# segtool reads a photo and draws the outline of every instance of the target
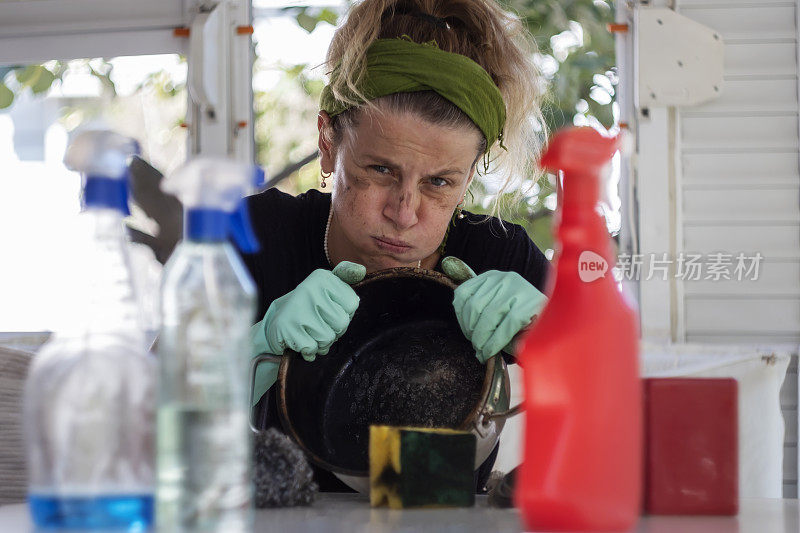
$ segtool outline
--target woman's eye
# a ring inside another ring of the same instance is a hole
[[[371,168],[377,172],[381,174],[388,174],[391,172],[389,168],[385,166],[379,165],[372,165]]]
[[[436,187],[443,187],[447,185],[449,183],[443,178],[438,177],[434,177],[430,179],[430,183]]]

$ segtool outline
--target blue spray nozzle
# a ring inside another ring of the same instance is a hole
[[[242,199],[237,209],[230,213],[216,209],[194,208],[186,211],[185,235],[188,240],[199,242],[224,242],[230,237],[242,252],[249,254],[259,252],[260,246],[250,223],[249,212],[246,199]]]
[[[80,172],[85,178],[83,203],[85,207],[95,207],[115,209],[129,216],[128,198],[129,176],[128,163],[129,157],[140,154],[140,145],[136,140],[107,130],[85,130],[75,135],[69,144],[64,159],[65,166],[71,170]]]
[[[216,242],[230,237],[244,253],[253,253],[258,250],[258,244],[250,223],[246,203],[243,198],[252,187],[256,179],[263,179],[263,171],[255,167],[224,159],[200,158],[188,163],[162,181],[161,189],[180,198],[187,212],[185,236],[192,241]]]
[[[113,179],[102,176],[87,175],[84,187],[83,203],[85,207],[92,207],[116,209],[126,216],[131,215],[128,203],[129,189],[129,178]]]

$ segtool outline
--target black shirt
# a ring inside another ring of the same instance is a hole
[[[313,271],[319,268],[331,269],[324,254],[323,240],[331,203],[330,194],[312,190],[295,197],[274,189],[247,198],[253,228],[261,245],[261,252],[242,256],[258,288],[258,309],[255,321],[262,319],[272,301],[291,291]],[[549,264],[545,256],[530,239],[521,226],[507,223],[500,224],[499,219],[465,212],[465,218],[459,219],[450,231],[443,256],[455,256],[462,260],[478,274],[489,270],[516,271],[543,293]],[[441,265],[437,264],[436,270],[441,272]]]
[[[272,302],[297,287],[310,273],[319,268],[330,269],[324,250],[324,234],[331,204],[331,195],[312,190],[294,197],[274,189],[247,198],[253,228],[262,249],[256,254],[241,254],[258,288],[258,310],[254,322],[261,320]],[[543,293],[549,264],[544,255],[529,238],[522,226],[506,223],[500,224],[499,219],[466,212],[464,219],[458,219],[448,235],[443,257],[454,256],[462,260],[478,274],[489,270],[516,271]],[[281,427],[277,412],[276,394],[273,386],[254,408],[257,427]],[[322,491],[346,491],[350,489],[328,472],[312,465],[317,483]],[[482,466],[476,482],[479,487],[486,482],[497,452],[496,448]],[[441,272],[441,262],[435,268]]]

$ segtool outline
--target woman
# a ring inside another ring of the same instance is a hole
[[[346,329],[360,302],[350,285],[368,272],[402,265],[441,270],[452,275],[471,267],[478,275],[458,287],[453,304],[460,324],[482,362],[502,350],[542,307],[547,261],[520,226],[501,224],[498,219],[461,211],[475,173],[493,163],[508,176],[501,190],[511,186],[511,176],[524,176],[537,155],[532,118],[539,117],[536,71],[530,61],[532,54],[520,23],[497,7],[493,0],[365,0],[353,7],[345,23],[337,30],[329,50],[330,83],[323,92],[318,120],[322,188],[332,184],[331,195],[312,190],[293,198],[274,189],[250,198],[250,214],[263,249],[258,255],[244,257],[260,291],[259,322],[252,327],[252,355],[265,353],[281,354],[289,347],[310,361],[325,354]],[[257,371],[255,398],[260,398],[276,379],[277,367],[263,363]],[[342,487],[318,470],[317,477],[323,490]],[[278,426],[273,391],[261,400],[271,404],[272,424]],[[494,454],[482,468],[488,476]]]

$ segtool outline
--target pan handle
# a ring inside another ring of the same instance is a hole
[[[280,364],[282,360],[282,356],[272,354],[262,353],[252,359],[249,374],[249,390],[248,399],[249,415],[248,419],[251,430],[255,432],[261,431],[255,427],[254,418],[253,400],[256,370],[259,363],[264,361],[268,361],[273,363]]]
[[[505,411],[493,413],[488,414],[484,416],[484,424],[486,425],[490,421],[496,419],[506,419],[514,416],[525,410],[524,409],[524,404],[521,402],[515,406]]]
[[[480,437],[485,438],[489,433],[489,429],[493,421],[498,420],[504,420],[513,416],[514,416],[524,410],[524,406],[522,402],[505,411],[497,412],[484,412],[475,420],[474,427]]]

